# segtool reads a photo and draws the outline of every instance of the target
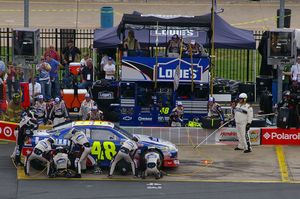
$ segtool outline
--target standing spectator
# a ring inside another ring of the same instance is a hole
[[[44,56],[45,58],[47,54],[49,54],[51,58],[55,59],[56,61],[60,61],[60,57],[56,50],[55,49],[53,45],[49,45],[49,46],[46,50],[44,54]]]
[[[6,81],[7,83],[8,97],[10,101],[12,98],[12,89],[14,89],[14,92],[19,92],[19,82],[16,80],[18,80],[16,70],[15,63],[13,66],[12,62],[9,62],[8,64],[7,79]]]
[[[135,37],[134,31],[133,30],[129,30],[128,35],[128,36],[124,41],[123,43],[125,51],[126,50],[140,50],[140,45],[138,41]]]
[[[60,86],[59,82],[58,71],[61,65],[59,62],[52,58],[51,58],[50,54],[47,54],[46,57],[46,61],[51,67],[50,73],[51,87],[51,94],[52,98],[54,98],[60,96]]]
[[[37,69],[39,73],[39,82],[41,86],[41,93],[47,101],[51,99],[51,88],[50,77],[49,73],[51,69],[51,66],[47,63],[45,61],[43,57],[42,57],[39,64],[37,65]]]
[[[80,61],[81,67],[82,68],[88,65],[86,64],[88,63],[86,63],[89,58],[90,58],[88,53],[85,53],[83,56],[82,60]]]
[[[105,79],[115,79],[115,75],[116,69],[114,63],[113,65],[113,61],[111,57],[108,58],[108,62],[104,67],[105,75]]]
[[[41,94],[41,85],[38,81],[38,77],[37,79],[36,77],[33,84],[31,78],[29,80],[29,88],[30,100],[33,105],[34,103],[34,98]],[[34,87],[33,86],[34,83]],[[34,88],[34,90],[32,89]]]
[[[92,86],[93,80],[93,75],[94,71],[93,70],[93,65],[92,60],[90,57],[87,61],[87,67],[84,67],[81,72],[81,74],[82,84],[81,82],[78,86],[78,88],[83,89],[87,89]]]
[[[62,52],[64,57],[65,62],[68,64],[71,62],[76,62],[74,61],[79,60],[79,55],[81,55],[81,51],[76,47],[74,45],[73,41],[71,40],[68,41],[68,46],[64,48]]]
[[[299,85],[300,81],[300,55],[297,56],[297,61],[293,66],[292,64],[291,71],[290,75],[292,76],[292,80],[297,81]]]
[[[6,69],[5,64],[1,59],[0,57],[0,84],[3,82],[5,74]]]

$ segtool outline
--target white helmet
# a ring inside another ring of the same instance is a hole
[[[178,101],[177,104],[177,106],[182,106],[182,102],[180,101]]]
[[[239,99],[247,99],[247,94],[246,93],[242,93],[239,95]]]

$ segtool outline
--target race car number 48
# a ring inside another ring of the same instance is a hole
[[[97,159],[100,160],[105,160],[103,159],[111,160],[115,156],[117,152],[116,151],[116,147],[114,143],[109,141],[105,141],[101,146],[101,142],[99,141],[94,141],[92,146],[91,153],[93,155],[97,156]]]

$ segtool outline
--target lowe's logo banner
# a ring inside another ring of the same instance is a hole
[[[156,63],[156,58],[144,57],[124,57],[122,61],[122,73],[121,78],[122,80],[141,81],[155,81],[155,73],[158,81],[174,81],[174,76],[179,76],[179,82],[191,82],[193,76],[193,81],[207,83],[209,80],[209,58],[205,57],[199,58],[193,58],[193,61],[189,58],[181,58],[183,59],[175,58],[158,58],[157,62],[158,66],[156,71],[155,69]],[[180,62],[180,71],[178,67],[177,67]],[[193,71],[191,70],[193,65]]]
[[[193,64],[184,60],[176,59],[168,62],[162,63],[158,63],[157,74],[157,80],[164,81],[170,81],[174,80],[174,74],[175,76],[177,66],[180,64],[180,69],[179,73],[180,81],[191,81],[193,77],[194,82],[195,81],[201,81],[202,74],[203,68],[199,63],[193,63]]]

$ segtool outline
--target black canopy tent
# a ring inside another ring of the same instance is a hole
[[[117,47],[117,43],[119,45],[129,29],[134,29],[136,33],[136,36],[140,43],[144,44],[155,45],[155,32],[158,22],[158,29],[171,32],[170,30],[180,30],[184,31],[191,30],[198,33],[192,36],[188,35],[184,38],[186,41],[193,39],[207,47],[210,47],[210,39],[209,35],[211,28],[211,14],[207,14],[200,16],[176,16],[152,15],[130,14],[124,14],[121,22],[118,27],[114,27],[109,29],[99,29],[95,30],[94,43],[94,47],[98,48]],[[215,14],[215,36],[214,43],[216,48],[243,49],[255,49],[256,45],[252,31],[236,28],[232,26],[219,16],[220,15]],[[160,45],[167,42],[171,35],[159,35],[158,37]]]

